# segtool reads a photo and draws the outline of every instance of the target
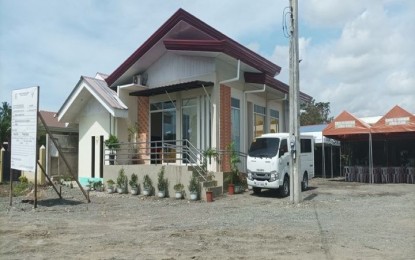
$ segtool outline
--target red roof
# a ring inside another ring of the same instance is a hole
[[[413,132],[415,137],[415,116],[397,105],[396,105],[377,122],[371,127],[371,133],[394,133]]]
[[[344,139],[348,136],[353,135],[370,134],[370,126],[359,119],[353,115],[346,111],[344,111],[334,119],[323,131],[323,135],[329,137],[336,139]]]
[[[39,111],[47,126],[53,128],[66,128],[66,123],[62,122],[59,122],[57,117],[55,117],[56,113],[57,112],[44,111],[40,110],[42,111]]]
[[[170,18],[148,39],[124,62],[105,80],[110,87],[132,66],[145,54],[174,28],[178,24],[183,21],[194,28],[191,31],[196,34],[182,32],[175,35],[169,35],[170,39],[165,39],[163,43],[166,49],[180,49],[192,51],[200,50],[209,51],[219,51],[240,60],[264,73],[273,77],[282,69],[277,65],[273,63],[245,47],[218,31],[182,9],[180,9]],[[175,40],[170,38],[175,36]],[[197,39],[194,38],[197,33]]]

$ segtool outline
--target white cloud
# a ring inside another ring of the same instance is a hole
[[[303,15],[303,19],[311,26],[316,27],[341,27],[353,17],[360,13],[364,10],[364,6],[370,2],[374,1],[366,0],[365,1],[355,0],[342,1],[336,0],[305,0],[299,2],[300,12],[299,10],[300,15]]]
[[[317,100],[331,103],[332,112],[334,116],[344,110],[354,113],[359,116],[381,115],[397,104],[410,110],[414,110],[415,98],[415,83],[414,76],[408,72],[415,70],[415,59],[410,46],[415,46],[415,35],[407,32],[414,31],[415,19],[413,15],[415,10],[405,9],[414,6],[409,5],[399,10],[386,9],[390,5],[381,2],[375,3],[363,1],[365,6],[363,12],[357,12],[362,9],[344,7],[342,3],[350,1],[342,1],[337,7],[333,9],[333,13],[337,13],[340,9],[345,8],[345,12],[355,15],[346,19],[339,38],[328,41],[320,45],[313,45],[313,39],[306,47],[307,59],[311,66],[300,66],[301,84],[302,90],[311,95]],[[320,17],[320,21],[328,21],[332,18],[332,14]],[[322,14],[325,9],[319,9],[317,13]]]
[[[238,1],[150,1],[27,1],[23,4],[17,1],[0,1],[0,101],[9,100],[11,89],[41,85],[41,108],[57,110],[69,94],[81,75],[94,75],[97,71],[110,73],[126,59],[180,7],[184,9],[221,32],[239,42],[243,39],[247,47],[261,53],[283,68],[278,79],[288,83],[288,46],[283,44],[285,40],[282,31],[282,12],[288,1],[263,1],[259,4],[248,0]],[[415,44],[415,10],[415,0],[368,0],[364,1],[320,0],[300,0],[300,22],[318,31],[300,39],[300,64],[301,90],[312,96],[318,101],[330,102],[333,116],[345,110],[361,115],[383,114],[396,104],[413,111],[415,102],[415,87],[414,83],[415,59],[413,48]],[[325,31],[339,30],[334,37]],[[276,46],[272,49],[267,50],[266,46]]]

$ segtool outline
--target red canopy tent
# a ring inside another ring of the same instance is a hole
[[[369,176],[373,176],[373,170],[372,147],[372,141],[370,127],[368,124],[362,121],[347,111],[344,111],[334,119],[323,131],[324,136],[343,141],[349,141],[368,140],[368,154],[369,172]],[[372,179],[372,177],[369,178]]]
[[[386,135],[391,134],[395,134],[399,133],[400,136],[403,133],[407,135],[415,137],[415,116],[402,108],[400,106],[396,105],[377,122],[371,127],[371,132],[374,134],[382,134]]]
[[[324,136],[339,140],[353,139],[360,138],[364,135],[370,134],[370,126],[353,115],[346,111],[344,111],[339,115],[329,124],[327,126],[323,131]]]
[[[391,150],[393,157],[396,159],[392,161],[392,166],[404,166],[410,162],[403,162],[409,158],[401,159],[399,157],[406,157],[409,153],[414,158],[415,150],[415,116],[399,106],[395,106],[378,121],[371,128],[373,139],[377,142],[379,141],[384,142],[385,147],[384,149],[386,157],[386,164],[390,164],[389,157]],[[389,144],[392,144],[394,149],[390,149]],[[407,155],[401,155],[401,154],[407,153]]]
[[[415,115],[405,110],[398,106],[395,106],[377,122],[372,127],[351,114],[345,111],[335,118],[323,131],[324,136],[343,141],[360,141],[369,140],[368,158],[370,182],[373,182],[373,151],[372,136],[375,141],[392,141],[392,143],[401,142],[404,140],[405,146],[410,152],[414,153],[415,145],[410,144],[415,143]],[[381,161],[384,159],[376,157],[376,158]],[[387,147],[385,151],[389,150]]]

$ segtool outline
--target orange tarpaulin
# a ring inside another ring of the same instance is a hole
[[[344,111],[334,119],[323,131],[323,136],[330,137],[336,139],[344,139],[351,135],[355,135],[368,134],[370,133],[370,126],[353,115],[347,112],[348,111]]]
[[[415,138],[415,116],[402,108],[398,106],[396,106],[387,113],[377,122],[371,127],[371,133],[404,133],[413,132]]]

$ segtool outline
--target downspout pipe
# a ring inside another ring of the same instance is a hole
[[[242,110],[243,112],[243,117],[246,121],[247,119],[247,108],[248,110],[247,103],[247,94],[256,93],[261,93],[266,91],[266,84],[263,84],[263,88],[262,89],[254,90],[250,90],[244,91],[243,99],[243,103],[245,107],[246,108]],[[248,151],[249,141],[250,140],[246,140],[246,142],[243,142],[243,151],[246,152]],[[244,132],[248,130],[244,130],[249,128],[243,127],[242,126],[242,131],[241,136],[247,136],[247,133]],[[249,122],[245,122],[247,126],[248,123]]]
[[[237,70],[236,77],[230,79],[224,80],[219,82],[219,87],[220,89],[220,85],[233,82],[238,81],[239,81],[240,77],[240,65],[241,63],[239,59],[238,58],[237,65]],[[217,125],[217,129],[218,127],[219,124],[219,130],[220,128],[220,119]],[[220,135],[216,141],[220,140]],[[211,105],[213,105],[212,103]],[[217,130],[216,132],[218,132]]]

